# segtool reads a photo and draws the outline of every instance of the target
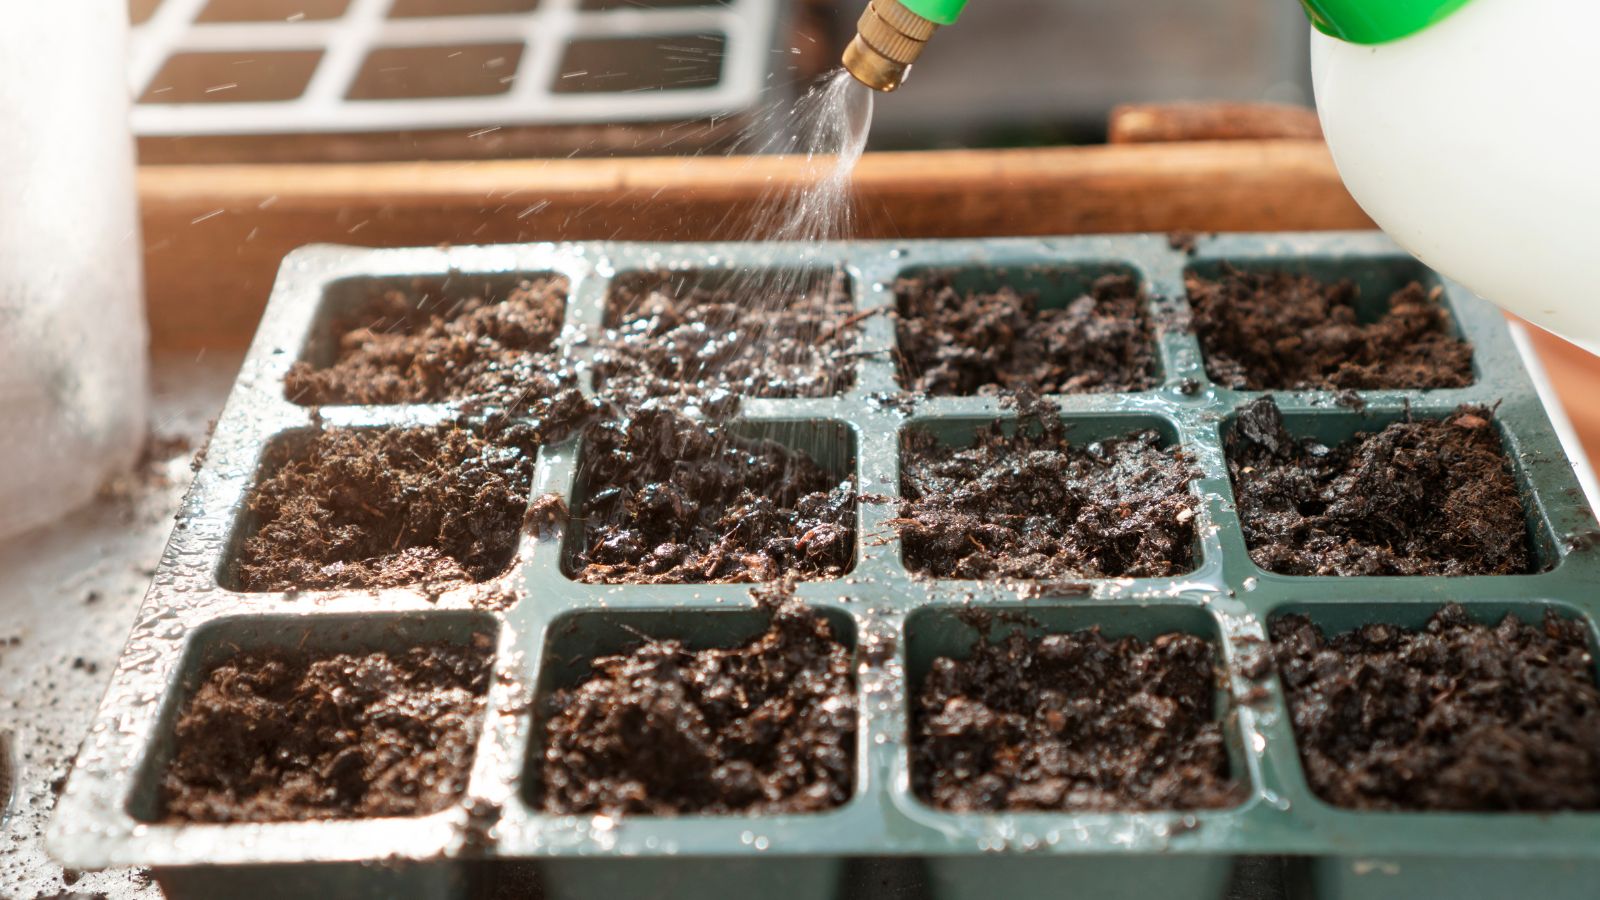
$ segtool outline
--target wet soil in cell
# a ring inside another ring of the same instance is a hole
[[[599,421],[585,431],[581,462],[588,487],[572,516],[584,531],[569,570],[581,581],[612,583],[690,583],[771,581],[783,576],[815,578],[839,575],[852,565],[855,542],[855,487],[853,478],[832,475],[804,452],[775,441],[741,436],[723,424],[695,421],[651,402],[619,418]]]
[[[430,428],[378,430],[334,429],[315,434],[305,443],[288,441],[272,446],[263,465],[264,479],[246,500],[253,531],[241,544],[234,574],[241,590],[256,591],[392,587],[406,584],[485,580],[500,573],[513,558],[534,464],[534,445],[521,428],[508,429],[492,442],[451,424]]]
[[[1239,784],[1231,778],[1223,731],[1214,705],[1218,682],[1215,649],[1201,637],[1173,632],[1146,643],[1132,637],[1112,639],[1092,630],[1030,638],[1017,629],[996,643],[978,639],[966,659],[937,658],[917,691],[913,708],[912,786],[918,797],[939,808],[959,812],[1014,810],[1076,810],[1101,811],[1217,808],[1242,800]]]
[[[999,420],[980,429],[969,445],[949,447],[930,431],[912,427],[902,434],[902,502],[895,526],[901,535],[908,569],[935,577],[970,579],[1040,579],[1168,576],[1193,569],[1197,500],[1188,486],[1198,472],[1181,449],[1167,449],[1156,431],[1137,431],[1112,440],[1074,442],[1055,405],[1025,396],[1018,401],[1019,419],[1014,429]]]
[[[1584,623],[1547,612],[1542,624],[1524,623],[1509,615],[1496,625],[1473,622],[1460,605],[1441,608],[1421,630],[1374,623],[1330,638],[1304,616],[1288,615],[1272,623],[1272,639],[1308,781],[1318,796],[1341,807],[1383,810],[1514,811],[1594,810],[1600,807],[1600,697]]]
[[[726,649],[691,650],[680,640],[645,640],[632,652],[593,659],[590,676],[576,687],[555,691],[547,700],[541,784],[544,811],[554,814],[764,814],[820,811],[842,805],[852,793],[857,715],[849,649],[834,637],[827,622],[797,600],[773,599],[771,623],[765,633],[739,646]]]
[[[245,651],[211,669],[178,717],[174,737],[174,755],[160,782],[161,819],[176,822],[257,822],[423,815],[445,808],[462,792],[470,770],[489,674],[487,637],[477,647],[428,644],[397,652],[310,654],[284,649]]]
[[[1094,281],[1089,292],[1058,308],[1041,308],[1038,294],[1003,285],[992,291],[960,291],[945,274],[900,278],[895,284],[899,377],[904,388],[937,396],[962,396],[1025,389],[1044,394],[1102,393],[1146,390],[1153,385],[1156,359],[1154,328],[1135,276],[1111,273]]]
[[[295,364],[286,377],[286,395],[294,402],[310,405],[339,404],[387,404],[437,402],[472,397],[533,406],[564,391],[575,391],[576,377],[553,347],[562,327],[569,282],[562,276],[523,281],[500,299],[481,294],[458,300],[438,291],[421,293],[421,301],[397,289],[384,292],[333,324],[338,343],[335,361],[323,369],[303,360]]]
[[[1265,390],[1414,389],[1463,387],[1472,383],[1472,345],[1452,335],[1450,315],[1441,301],[1442,288],[1427,289],[1414,281],[1392,294],[1382,317],[1364,323],[1357,312],[1358,288],[1349,280],[1330,282],[1286,272],[1246,271],[1226,266],[1220,278],[1211,280],[1192,274],[1185,277],[1194,330],[1201,343],[1208,376],[1219,384],[1236,389]]]
[[[698,272],[646,272],[620,277],[611,291],[594,365],[596,388],[639,399],[719,390],[746,396],[768,398],[821,397],[845,392],[854,384],[852,357],[860,333],[847,277],[843,272],[772,270],[728,276],[719,283]]]
[[[1523,504],[1490,410],[1463,405],[1447,417],[1396,422],[1375,433],[1361,433],[1335,447],[1291,437],[1273,400],[1266,396],[1242,408],[1225,441],[1237,505],[1252,560],[1267,570],[1289,575],[1360,576],[1393,575],[1493,575],[1527,573],[1533,565]]]

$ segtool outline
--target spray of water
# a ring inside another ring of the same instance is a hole
[[[741,248],[741,265],[733,268],[709,258],[698,272],[650,273],[656,282],[629,297],[627,310],[610,310],[620,326],[608,331],[600,353],[624,358],[623,343],[643,337],[653,349],[647,390],[655,397],[676,389],[688,404],[705,412],[728,407],[697,402],[714,396],[805,397],[834,395],[854,383],[862,313],[852,306],[839,250],[828,243],[853,236],[852,175],[865,147],[872,111],[872,93],[842,70],[820,81],[795,103],[774,104],[748,126],[732,152],[757,156],[749,165],[774,173],[754,206],[736,211],[718,230],[726,236],[745,238],[752,246]],[[844,456],[828,431],[800,421],[759,425],[759,436],[813,457],[845,480],[850,478]],[[797,513],[777,511],[799,505],[791,471],[776,472],[767,490],[772,514],[756,525],[741,520],[739,527],[756,527],[764,540],[795,540],[785,529],[803,520]],[[811,495],[812,504],[832,502],[821,493]],[[678,496],[678,487],[659,496]]]
[[[753,121],[734,151],[778,157],[794,163],[794,179],[773,184],[764,194],[751,227],[767,240],[812,242],[848,238],[853,224],[850,190],[852,174],[865,148],[873,111],[873,93],[841,69],[821,80],[790,108],[775,107]]]
[[[653,382],[646,390],[659,396],[675,382],[686,396],[714,390],[767,398],[829,396],[851,385],[860,327],[840,252],[828,243],[853,236],[852,175],[865,147],[872,113],[873,93],[841,69],[817,81],[801,98],[773,102],[752,118],[731,147],[731,155],[748,157],[747,170],[766,172],[766,186],[753,201],[730,210],[715,232],[745,241],[736,263],[712,259],[697,270],[649,274],[628,291],[614,292],[613,301],[626,304],[607,313],[618,324],[631,323],[607,336],[607,341],[636,342],[647,333],[653,349],[619,350],[620,357],[654,354],[647,367]],[[604,351],[597,377],[607,379],[619,372],[630,389],[638,385],[639,360],[614,364]]]
[[[763,341],[769,323],[781,319],[791,337],[796,322],[785,314],[802,301],[819,302],[820,298],[847,288],[840,263],[823,244],[852,237],[854,222],[852,176],[866,146],[873,108],[873,93],[841,69],[821,79],[797,102],[775,104],[753,119],[731,151],[760,158],[768,165],[779,159],[781,174],[771,179],[753,208],[740,211],[740,226],[723,229],[771,247],[774,256],[790,261],[785,265],[754,265],[738,268],[723,281],[744,318],[738,341]],[[839,323],[818,316],[811,320],[811,333],[797,336],[816,345],[838,337]],[[829,360],[831,373],[851,370],[845,359]],[[792,263],[797,257],[811,261],[799,267]]]
[[[806,253],[827,253],[826,243],[852,237],[854,222],[852,175],[865,149],[873,110],[873,92],[841,69],[820,80],[784,115],[777,109],[766,123],[770,128],[760,152],[779,156],[794,165],[793,178],[772,183],[765,191],[751,221],[752,232],[764,240]],[[847,288],[838,258],[818,258],[806,268],[768,267],[742,272],[739,277],[747,316],[772,319],[798,301]],[[832,387],[843,388],[853,366],[845,359],[831,359],[829,369]],[[807,338],[818,344],[836,332],[838,324],[818,317]],[[759,325],[748,332],[761,335]]]

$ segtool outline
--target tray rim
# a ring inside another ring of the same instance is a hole
[[[413,590],[240,593],[215,586],[215,565],[190,558],[224,546],[263,445],[297,427],[424,424],[452,419],[456,403],[394,407],[322,407],[319,418],[282,397],[281,380],[317,318],[321,285],[343,278],[555,270],[571,280],[562,352],[593,353],[576,339],[597,325],[606,278],[627,268],[677,261],[687,268],[771,262],[797,266],[846,259],[860,309],[885,302],[892,273],[930,258],[959,255],[975,266],[1033,259],[1131,262],[1166,307],[1187,303],[1171,294],[1189,260],[1157,234],[1048,238],[868,241],[791,246],[727,243],[584,243],[381,249],[312,245],[290,253],[196,480],[51,825],[47,843],[57,858],[88,869],[123,863],[165,866],[395,859],[534,858],[603,856],[978,855],[1007,850],[1049,855],[1252,853],[1594,858],[1600,851],[1600,814],[1351,814],[1317,807],[1303,783],[1280,701],[1233,710],[1248,745],[1245,773],[1257,790],[1249,802],[1228,811],[954,816],[909,803],[898,748],[869,742],[869,736],[904,733],[905,687],[859,688],[858,794],[843,807],[822,815],[669,819],[543,816],[521,804],[516,784],[529,738],[526,716],[504,714],[531,701],[545,623],[560,613],[601,605],[617,611],[748,607],[747,586],[683,585],[639,590],[548,579],[560,539],[523,533],[513,565],[504,576],[425,597]],[[156,825],[131,820],[125,802],[158,715],[133,700],[143,691],[170,692],[189,631],[215,618],[469,609],[490,590],[517,601],[502,613],[494,683],[470,783],[461,804],[424,818],[214,826]],[[1171,332],[1159,340],[1164,382],[1144,394],[1059,397],[1064,416],[1140,412],[1174,420],[1185,443],[1198,435],[1210,449],[1198,455],[1203,493],[1200,566],[1182,579],[1096,579],[1088,596],[1023,600],[1016,585],[910,580],[859,541],[856,568],[841,579],[801,583],[797,595],[853,617],[859,641],[887,640],[904,660],[904,621],[916,608],[962,602],[1091,608],[1111,602],[1202,606],[1218,619],[1222,655],[1229,661],[1264,636],[1262,620],[1275,607],[1309,600],[1348,603],[1399,593],[1436,606],[1446,594],[1434,579],[1291,579],[1262,572],[1243,554],[1243,543],[1214,530],[1231,522],[1231,490],[1218,446],[1219,411],[1255,396],[1209,385],[1192,335]],[[1444,280],[1459,326],[1506,375],[1454,390],[1361,392],[1372,411],[1438,411],[1497,393],[1534,447],[1514,448],[1542,492],[1558,538],[1595,525],[1579,488],[1594,481],[1548,388],[1525,343],[1496,310]],[[896,492],[898,455],[893,439],[904,417],[869,401],[870,394],[897,391],[889,364],[868,360],[846,396],[808,400],[745,400],[740,420],[840,419],[858,430],[860,492]],[[1270,254],[1400,258],[1404,252],[1374,232],[1231,234],[1201,239],[1198,258]],[[1593,623],[1600,603],[1567,596],[1600,569],[1591,549],[1558,548],[1556,569],[1531,575],[1450,579],[1450,586],[1573,602]],[[531,496],[571,486],[578,447],[571,440],[541,448]],[[917,403],[915,417],[1003,415],[994,398],[934,398]],[[1286,410],[1334,415],[1328,392],[1275,392]],[[915,587],[923,598],[906,604],[845,598],[877,580],[879,594]],[[868,349],[892,346],[893,334],[881,316],[863,327]],[[859,533],[883,528],[887,504],[861,503]],[[486,848],[472,842],[484,811],[499,811]],[[1175,383],[1199,370],[1199,394],[1183,395]],[[1283,594],[1272,605],[1260,601],[1263,587]],[[1229,669],[1235,694],[1251,687]],[[868,804],[864,782],[883,804]]]

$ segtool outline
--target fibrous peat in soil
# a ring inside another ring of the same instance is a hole
[[[463,790],[470,770],[489,677],[489,642],[484,637],[471,648],[447,643],[427,644],[396,652],[312,653],[287,649],[245,650],[211,668],[176,719],[173,755],[160,781],[160,819],[177,822],[263,822],[424,815],[449,806]]]
[[[1523,811],[1588,810],[1600,809],[1600,698],[1585,623],[1547,611],[1541,625],[1525,624],[1512,614],[1493,625],[1473,621],[1459,604],[1441,607],[1420,630],[1375,623],[1330,638],[1305,615],[1286,615],[1272,624],[1274,648],[1307,778],[1316,795],[1337,806],[1373,810]]]
[[[640,272],[619,277],[612,289],[594,368],[597,389],[638,399],[717,391],[762,398],[819,397],[842,393],[854,385],[852,353],[860,333],[847,277],[842,271],[756,270],[714,279],[707,272]]]
[[[1526,573],[1532,568],[1524,506],[1490,410],[1464,405],[1442,419],[1407,419],[1328,448],[1314,439],[1297,440],[1288,432],[1274,399],[1263,396],[1241,409],[1225,440],[1237,505],[1252,559],[1266,570],[1291,575],[1485,575]]]
[[[734,647],[695,650],[680,640],[645,640],[632,651],[591,660],[589,676],[576,686],[555,691],[546,701],[541,791],[544,811],[553,814],[757,814],[813,812],[842,805],[852,795],[857,713],[849,649],[836,638],[826,620],[800,602],[776,591],[764,602],[772,617],[765,633]]]
[[[444,290],[418,285],[412,291],[387,290],[332,323],[337,345],[332,364],[321,368],[304,359],[294,364],[286,378],[286,394],[292,401],[308,405],[425,403],[471,398],[536,409],[568,391],[573,395],[560,402],[576,402],[576,375],[554,347],[564,319],[568,282],[563,276],[524,280],[499,299],[484,290],[462,298]]]
[[[1449,313],[1441,300],[1443,289],[1412,282],[1390,295],[1383,316],[1363,323],[1357,309],[1359,290],[1349,279],[1326,283],[1309,276],[1284,272],[1244,270],[1226,266],[1214,281],[1192,273],[1185,277],[1193,328],[1201,343],[1207,372],[1212,380],[1230,388],[1256,390],[1424,389],[1462,387],[1472,383],[1472,345],[1451,334]]]
[[[240,590],[257,591],[392,587],[410,584],[485,580],[499,574],[512,559],[527,503],[535,450],[524,428],[504,429],[493,442],[450,423],[432,427],[401,429],[326,429],[299,440],[283,441],[270,447],[262,469],[263,479],[247,497],[248,520],[255,526],[241,544],[233,572]]]
[[[856,501],[854,479],[830,473],[803,451],[768,438],[745,436],[725,423],[692,420],[664,406],[648,403],[617,418],[597,422],[586,431],[581,465],[587,485],[572,516],[582,525],[581,542],[570,563],[574,576],[583,581],[613,583],[694,583],[771,581],[783,576],[819,578],[841,575],[854,562]]]
[[[995,643],[980,636],[965,659],[937,657],[916,693],[912,719],[912,787],[919,798],[939,808],[959,812],[1015,810],[1099,811],[1200,809],[1232,805],[1242,798],[1232,777],[1221,724],[1214,705],[1218,682],[1215,650],[1205,639],[1184,633],[1164,634],[1147,643],[1133,637],[1108,638],[1097,629],[1032,638],[1015,629]]]
[[[970,444],[947,445],[932,431],[913,427],[902,434],[901,516],[893,521],[902,538],[906,563],[915,572],[942,578],[983,579],[1040,579],[1168,576],[1193,569],[1197,499],[1188,486],[1198,472],[1181,448],[1166,448],[1158,432],[1146,429],[1108,440],[1071,442],[1071,430],[1054,405],[1027,394],[1017,399],[1018,421],[996,421],[979,427]]]
[[[959,290],[948,272],[899,278],[895,284],[899,377],[904,388],[937,396],[960,396],[1027,389],[1042,394],[1141,391],[1155,384],[1155,330],[1136,277],[1124,274],[1107,274],[1095,279],[1087,293],[1058,308],[1042,308],[1038,293],[1001,285],[991,290]]]

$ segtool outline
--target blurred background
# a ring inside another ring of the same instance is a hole
[[[834,67],[862,9],[855,0],[159,0],[132,0],[133,41],[128,74],[138,103],[133,117],[143,162],[329,161],[701,153],[726,150],[747,127],[750,146],[758,142],[763,111],[779,109],[816,77]],[[1309,103],[1306,27],[1299,5],[1281,0],[981,0],[966,11],[959,26],[942,30],[904,88],[878,104],[870,149],[1022,146],[1103,141],[1107,111],[1115,104],[1193,99]]]

